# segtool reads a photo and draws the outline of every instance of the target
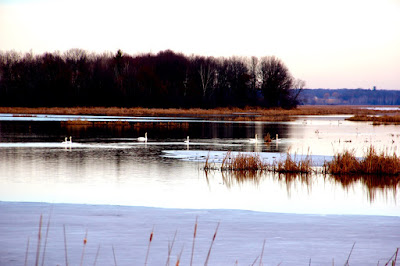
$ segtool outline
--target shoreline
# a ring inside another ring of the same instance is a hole
[[[383,110],[369,109],[365,108],[361,109],[362,106],[316,106],[308,105],[306,106],[300,106],[294,109],[285,109],[279,108],[269,109],[257,107],[233,108],[226,107],[209,109],[191,108],[187,109],[183,108],[149,108],[135,107],[131,108],[115,107],[31,107],[0,107],[0,113],[17,114],[50,114],[73,115],[102,115],[125,116],[179,116],[183,117],[188,116],[211,117],[227,115],[237,117],[242,117],[258,119],[276,119],[275,116],[288,116],[311,115],[370,115],[388,113],[398,113],[398,110]]]

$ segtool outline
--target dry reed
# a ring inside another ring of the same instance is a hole
[[[192,266],[193,262],[194,251],[195,245],[195,241],[197,232],[198,218],[197,216],[196,219],[196,220],[194,228],[193,240],[192,247],[191,257],[190,264]]]
[[[347,259],[344,265],[347,266],[349,266],[349,263],[350,257],[353,251],[354,247],[356,243],[357,242],[354,242],[349,254]]]
[[[153,239],[154,227],[153,228],[150,234],[148,246],[146,254],[145,262],[144,265],[147,265],[148,258],[150,249],[151,243]]]
[[[311,157],[310,155],[306,155],[305,159],[300,160],[296,160],[296,153],[293,158],[287,151],[286,158],[284,161],[279,161],[276,165],[275,172],[282,173],[293,173],[308,174],[312,172],[312,162]]]
[[[80,266],[84,265],[83,264],[84,257],[86,245],[87,244],[87,240],[88,230],[86,230],[85,236],[83,240],[83,245],[81,259]]]
[[[367,115],[356,115],[354,116],[349,118],[346,120],[352,121],[356,121],[373,122],[373,125],[383,125],[394,124],[399,125],[400,123],[400,115],[385,115],[381,116]]]
[[[38,238],[37,249],[36,253],[36,257],[35,266],[38,266],[39,264],[40,253],[41,239],[42,237],[41,236],[42,222],[43,216],[41,213],[40,218],[39,225]]]
[[[169,242],[168,245],[168,258],[167,256],[166,266],[169,266],[171,254],[175,241],[177,233],[177,231],[176,229],[171,245]]]
[[[204,264],[206,266],[208,265],[208,263],[210,256],[213,244],[214,244],[218,230],[220,223],[218,222],[215,232],[212,239],[208,253]]]
[[[64,241],[65,256],[65,260],[66,266],[70,265],[68,263],[68,255],[67,246],[66,231],[65,224],[63,225]]]
[[[112,249],[114,262],[114,265],[117,266],[117,261],[115,252],[114,245],[112,245]],[[147,256],[146,259],[147,261]]]
[[[42,264],[40,265],[44,266],[45,257],[47,246],[48,237],[50,225],[51,216],[52,214],[53,208],[52,206],[48,220],[46,231],[45,240],[43,251],[42,258]]]
[[[312,162],[311,157],[312,156],[308,155],[304,158],[300,160],[296,160],[296,154],[293,159],[289,152],[287,152],[285,161],[279,161],[272,164],[264,163],[259,154],[255,153],[247,154],[239,153],[234,157],[230,151],[228,151],[222,161],[221,166],[221,171],[246,171],[250,172],[261,171],[259,172],[268,171],[280,173],[295,173],[308,174],[312,172]],[[210,164],[206,160],[206,165]]]
[[[74,115],[101,115],[124,116],[175,116],[182,117],[189,116],[218,119],[247,120],[274,121],[286,121],[290,120],[289,116],[308,115],[326,115],[343,114],[362,115],[393,114],[399,113],[395,110],[389,111],[385,111],[366,109],[362,109],[358,106],[299,106],[298,108],[289,110],[278,108],[273,108],[269,109],[258,107],[232,108],[224,108],[204,109],[196,108],[186,109],[172,108],[168,109],[156,108],[144,108],[140,107],[132,108],[110,107],[74,107],[70,108],[54,107],[50,108],[4,107],[0,107],[0,113],[11,113],[16,115],[45,114]]]
[[[100,247],[100,244],[99,244],[97,249],[95,258],[93,266],[96,266],[97,261],[99,254],[101,245]]]
[[[26,250],[25,257],[25,261],[24,266],[27,266],[28,257],[29,251],[30,237],[28,237]]]
[[[265,166],[262,161],[259,154],[247,154],[239,153],[235,156],[234,157],[230,151],[228,151],[222,161],[221,168],[222,171],[251,171],[264,170]]]
[[[378,153],[373,146],[370,146],[367,151],[364,157],[360,159],[355,156],[354,151],[345,151],[341,154],[336,154],[331,162],[326,162],[324,166],[327,173],[336,175],[349,174],[362,174],[385,175],[400,175],[400,158],[395,154],[388,154],[384,152]]]

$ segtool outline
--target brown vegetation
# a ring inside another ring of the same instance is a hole
[[[362,121],[373,122],[373,125],[386,125],[391,124],[400,125],[400,115],[386,115],[380,116],[362,115],[357,115],[352,117],[347,119],[347,120],[352,121]]]
[[[385,111],[362,109],[357,106],[301,106],[297,108],[289,110],[280,108],[274,108],[268,109],[259,107],[233,108],[220,108],[208,109],[192,108],[188,109],[172,108],[165,109],[161,108],[144,108],[140,107],[132,108],[110,107],[84,107],[62,108],[57,107],[49,108],[0,107],[0,113],[9,113],[22,116],[38,114],[78,115],[98,115],[121,116],[166,116],[189,117],[197,117],[217,119],[222,119],[260,121],[288,121],[295,118],[292,116],[307,115],[338,115],[349,114],[356,115],[356,117],[385,114],[389,113],[393,114],[392,118],[399,119],[396,111]]]
[[[395,154],[389,154],[382,152],[378,154],[374,147],[371,146],[366,153],[365,157],[361,159],[354,156],[354,151],[346,151],[341,154],[336,154],[331,162],[326,162],[324,166],[327,173],[335,175],[350,174],[362,174],[385,175],[400,175],[400,158]]]
[[[295,154],[293,159],[289,153],[287,153],[286,158],[284,161],[280,161],[276,164],[276,168],[275,171],[279,173],[295,173],[308,174],[312,172],[312,163],[311,156],[307,155],[304,159],[296,161],[296,156]]]
[[[267,169],[267,165],[263,163],[261,159],[259,154],[245,154],[239,153],[238,155],[234,156],[232,155],[230,151],[228,151],[222,162],[221,169],[221,170],[226,171],[250,171],[265,170],[266,167]]]
[[[229,151],[228,151],[222,161],[220,168],[221,171],[226,171],[233,172],[231,171],[246,172],[252,172],[252,176],[257,176],[253,172],[261,172],[265,171],[277,173],[295,173],[308,174],[312,172],[312,164],[311,157],[307,156],[301,160],[296,160],[296,156],[292,157],[288,152],[284,161],[275,162],[271,164],[263,162],[259,154],[255,153],[247,154],[239,153],[235,156]],[[206,170],[217,169],[211,165],[209,161],[209,157],[207,157],[203,169]]]

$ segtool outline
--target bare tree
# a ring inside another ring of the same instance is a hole
[[[293,88],[292,88],[295,92],[293,96],[293,101],[298,102],[298,98],[300,94],[303,90],[306,84],[307,83],[303,80],[299,79],[295,79],[293,82]]]
[[[206,65],[202,64],[200,66],[199,72],[200,76],[202,89],[203,93],[203,97],[205,97],[208,89],[213,78],[214,71],[210,63],[209,62],[205,64]]]
[[[259,67],[258,58],[254,56],[253,55],[250,59],[249,64],[250,79],[251,89],[255,91],[258,87],[258,83],[260,72]]]
[[[261,73],[261,87],[264,97],[265,102],[268,107],[285,107],[290,104],[290,90],[292,87],[293,82],[293,78],[290,73],[288,69],[283,62],[279,59],[273,56],[269,56],[261,58],[261,65],[260,69]]]

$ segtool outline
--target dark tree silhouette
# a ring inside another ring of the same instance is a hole
[[[260,60],[256,57],[248,58],[235,57],[219,58],[200,56],[187,56],[168,50],[154,54],[128,55],[119,50],[114,54],[91,54],[81,49],[71,49],[61,55],[57,52],[38,55],[28,53],[24,56],[15,52],[0,52],[0,105],[5,106],[118,106],[169,107],[201,107],[205,108],[223,106],[265,105],[271,107],[294,107],[297,103],[298,95],[304,85],[294,81],[285,65],[276,57],[265,57]],[[261,92],[264,96],[264,101],[260,100]],[[295,84],[296,90],[292,89]]]
[[[272,56],[271,56],[261,58],[261,65],[260,69],[261,73],[261,87],[265,102],[268,107],[292,107],[290,91],[293,85],[293,79],[287,68],[281,60],[277,58]]]

